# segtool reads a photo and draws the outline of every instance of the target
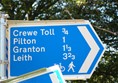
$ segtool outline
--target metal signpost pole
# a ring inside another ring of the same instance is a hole
[[[5,14],[1,13],[0,14],[0,79],[5,79],[6,77],[6,69],[5,65],[6,51],[6,18]]]

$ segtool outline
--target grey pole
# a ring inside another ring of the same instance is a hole
[[[6,67],[4,63],[6,58],[6,24],[7,26],[6,20],[7,16],[4,14],[0,12],[0,79],[5,79],[6,77]]]

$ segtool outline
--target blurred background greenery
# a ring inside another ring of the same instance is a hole
[[[82,19],[89,20],[92,24],[94,28],[98,34],[104,44],[106,48],[106,50],[103,57],[102,58],[99,63],[98,66],[90,79],[82,81],[83,80],[68,81],[68,83],[118,83],[118,0],[0,0],[0,10],[5,12],[5,13],[9,14],[10,18],[8,19],[13,20],[56,20],[73,19],[71,20],[78,19]]]

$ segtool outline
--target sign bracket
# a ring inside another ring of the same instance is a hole
[[[0,59],[0,64],[9,64],[9,61],[7,60],[3,60],[5,61],[1,60]]]

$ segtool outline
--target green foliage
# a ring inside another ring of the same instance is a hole
[[[56,12],[52,12],[58,8],[55,7],[52,5],[56,4],[56,2],[60,1],[58,0],[2,0],[1,2],[2,8],[3,6],[2,11],[4,11],[9,14],[10,18],[8,19],[17,20],[24,20],[27,14],[29,15],[28,18],[29,16],[29,20],[34,20],[36,18],[45,19],[49,19],[49,17]],[[51,8],[52,6],[54,7],[53,8]]]
[[[118,82],[118,0],[1,0],[0,3],[0,7],[1,11],[4,11],[10,15],[10,18],[8,19],[17,20],[25,20],[26,18],[30,20],[34,20],[38,19],[41,20],[68,19],[85,19],[90,21],[98,34],[105,45],[106,49],[106,53],[105,51],[104,56],[101,60],[98,66],[90,79],[83,81],[68,81],[68,83],[109,83],[113,83]],[[81,1],[82,1],[82,3],[78,2]],[[28,14],[28,18],[27,16]]]

